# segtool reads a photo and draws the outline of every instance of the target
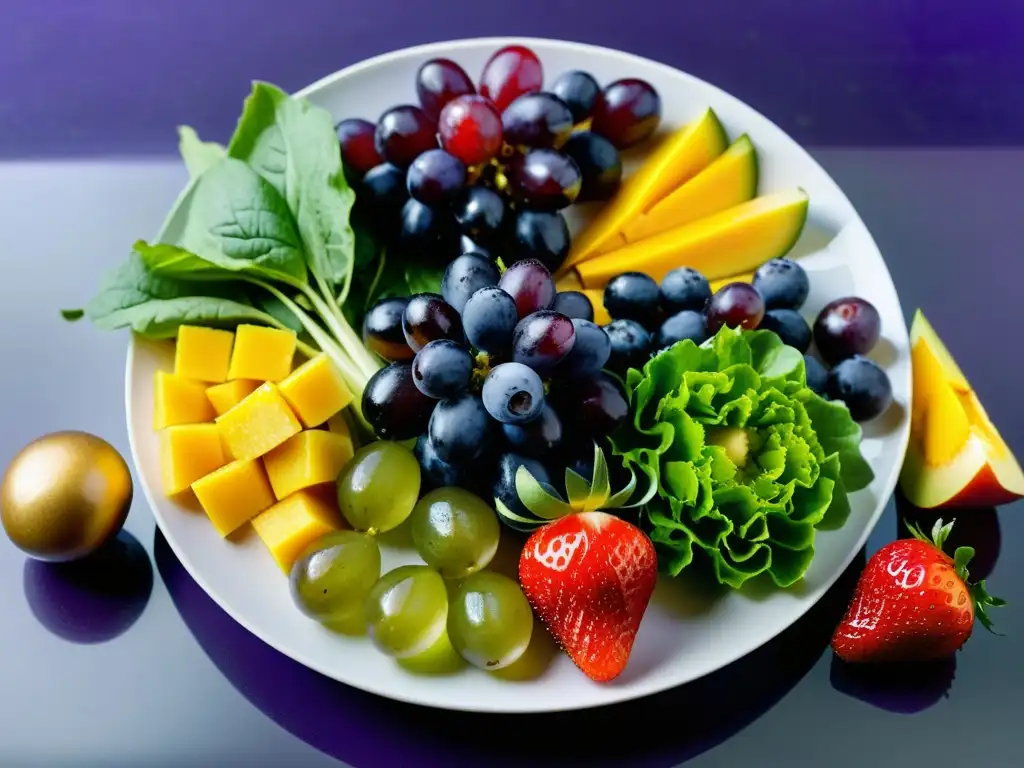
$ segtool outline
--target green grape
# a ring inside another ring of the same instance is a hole
[[[455,579],[462,578],[487,566],[494,556],[499,544],[500,526],[495,510],[479,497],[461,488],[445,487],[430,492],[417,503],[410,517],[411,534],[415,548],[426,563],[437,570],[444,578]]]
[[[348,617],[361,608],[371,588],[380,577],[381,565],[381,554],[376,540],[368,535],[352,531],[340,530],[325,535],[312,544],[294,564],[290,574],[290,588],[294,602],[303,613],[313,619],[327,623]]]
[[[338,505],[343,515],[354,529],[374,533],[391,530],[406,520],[414,507],[420,491],[420,467],[413,453],[407,448],[395,442],[376,441],[358,451],[338,480]]]
[[[447,623],[448,636],[455,650],[469,663],[484,670],[497,670],[508,666],[518,660],[529,646],[533,628],[533,615],[528,601],[517,583],[504,575],[488,571],[482,571],[465,578],[450,608]]]
[[[426,566],[407,565],[398,567],[382,576],[372,588],[364,603],[364,617],[368,635],[382,652],[399,659],[413,657],[427,650],[437,642],[444,633],[448,606],[447,593],[443,579],[438,573]]]

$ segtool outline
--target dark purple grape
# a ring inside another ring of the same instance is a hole
[[[410,165],[407,175],[407,182],[409,195],[420,202],[430,206],[436,206],[450,201],[456,197],[466,181],[466,169],[463,163],[443,149],[431,149],[418,156]]]
[[[453,205],[454,214],[462,233],[478,243],[490,243],[502,230],[506,208],[504,199],[496,191],[480,186],[471,186],[462,190]]]
[[[366,201],[376,209],[385,209],[390,212],[396,213],[408,199],[406,172],[391,163],[383,163],[372,168],[363,176],[360,186],[360,191],[365,197],[360,197],[360,202]]]
[[[543,485],[551,487],[551,477],[542,463],[534,459],[512,452],[506,452],[499,457],[497,474],[491,491],[493,498],[499,501],[514,514],[531,520],[537,517],[527,509],[520,499],[516,487],[516,476],[520,467],[525,467],[535,480]],[[502,523],[515,530],[532,530],[530,526],[522,528],[514,522],[507,520],[504,516],[500,516]]]
[[[466,337],[473,347],[490,354],[501,354],[507,352],[511,346],[513,332],[519,320],[514,298],[499,287],[488,287],[476,291],[469,299],[463,308],[462,317]]]
[[[517,98],[523,94],[540,91],[543,81],[543,70],[540,60],[532,50],[524,46],[512,45],[499,49],[486,62],[480,78],[480,94],[495,104],[498,110],[502,111]]]
[[[594,321],[594,310],[589,298],[584,293],[577,291],[563,291],[556,294],[552,309],[565,315],[571,319],[580,319]]]
[[[496,286],[500,278],[500,272],[496,264],[484,256],[473,254],[463,254],[452,261],[446,269],[441,282],[442,295],[447,303],[461,313],[470,297],[481,288]]]
[[[489,246],[485,247],[465,235],[461,235],[458,249],[461,254],[469,254],[478,255],[492,261],[496,260],[498,255],[496,251]]]
[[[650,276],[639,272],[625,272],[614,277],[606,286],[603,295],[603,304],[610,315],[614,320],[625,319],[635,320],[650,331],[660,325],[661,315],[659,304],[659,286]]]
[[[351,172],[352,176],[357,179],[361,177],[371,169],[384,162],[375,145],[375,125],[367,120],[352,118],[341,121],[336,127],[336,134],[339,140],[342,159],[346,172]]]
[[[536,311],[548,309],[553,305],[556,292],[554,281],[549,270],[538,260],[529,259],[515,262],[503,273],[498,286],[514,299],[520,319]]]
[[[473,368],[473,359],[469,351],[465,346],[450,339],[439,339],[428,343],[417,353],[412,363],[412,373],[414,384],[423,394],[435,399],[445,399],[455,397],[468,390]]]
[[[422,153],[437,146],[435,121],[431,120],[418,106],[402,105],[390,109],[383,114],[378,121],[375,133],[375,147],[379,155],[389,162],[401,168],[406,168]]]
[[[440,295],[429,293],[421,293],[410,297],[403,315],[403,333],[410,348],[417,352],[431,341],[447,339],[462,343],[464,337],[461,320],[457,311],[445,302]]]
[[[767,310],[782,308],[800,309],[809,295],[810,285],[809,279],[804,269],[794,261],[784,258],[777,258],[762,264],[756,271],[751,283],[761,293]]]
[[[705,341],[708,337],[706,319],[702,313],[694,310],[683,310],[668,318],[662,323],[658,331],[655,343],[656,350],[662,350],[671,346],[680,341],[688,339],[699,345]]]
[[[571,243],[568,225],[561,213],[557,211],[522,210],[516,215],[513,236],[513,242],[509,247],[512,252],[510,259],[513,263],[524,260],[535,260],[541,263],[551,272],[555,272],[564,262],[569,252]]]
[[[555,95],[541,92],[521,95],[502,112],[503,137],[506,144],[516,148],[554,148],[562,144],[572,131],[574,121],[569,107]]]
[[[402,319],[408,301],[408,297],[390,297],[382,299],[373,305],[364,317],[362,329],[362,339],[365,346],[384,359],[390,361],[411,360],[416,353],[408,346],[403,332]]]
[[[458,96],[475,93],[475,88],[470,77],[457,63],[445,58],[435,58],[424,63],[418,70],[415,78],[417,95],[424,112],[430,119],[436,122],[444,106],[450,101]]]
[[[422,434],[417,440],[413,450],[421,468],[421,479],[423,491],[427,491],[445,487],[459,487],[470,491],[485,499],[490,499],[496,468],[496,453],[489,450],[471,462],[450,463],[441,459],[429,438]]]
[[[634,145],[649,137],[658,127],[661,117],[661,100],[656,90],[648,82],[638,79],[629,78],[613,82],[603,90],[597,101],[590,129],[608,140],[617,148],[621,150]]]
[[[564,434],[561,420],[552,406],[546,402],[539,416],[526,424],[503,424],[503,429],[506,439],[513,449],[525,455],[539,458],[549,455],[560,447]]]
[[[495,434],[495,423],[488,414],[479,395],[467,393],[456,398],[437,402],[428,422],[427,433],[438,457],[449,463],[459,463],[472,461],[484,453],[489,441],[493,439]]]
[[[515,362],[498,364],[488,374],[484,382],[481,393],[484,406],[493,419],[503,424],[527,424],[540,416],[545,401],[544,385],[538,373],[526,365]]]
[[[573,70],[564,73],[557,78],[551,87],[551,92],[560,98],[570,109],[574,123],[581,123],[592,115],[601,91],[599,84],[593,76],[583,71]]]
[[[573,133],[561,148],[562,152],[573,160],[581,174],[581,188],[575,202],[604,201],[611,199],[620,187],[622,176],[622,163],[618,150],[606,139],[590,131]]]
[[[602,328],[588,320],[575,319],[571,320],[575,330],[575,339],[572,350],[557,368],[557,376],[588,376],[598,373],[607,363],[611,353],[611,340]]]
[[[806,353],[811,343],[812,331],[800,313],[793,309],[773,309],[766,312],[759,326],[760,329],[772,331],[777,334],[783,343],[796,349],[802,353]]]
[[[752,329],[757,328],[764,316],[765,309],[763,299],[758,291],[751,285],[743,282],[734,282],[723,286],[713,295],[708,304],[707,321],[709,334],[715,335],[721,327]]]
[[[830,399],[844,401],[854,421],[861,422],[870,420],[884,413],[892,403],[893,397],[891,383],[883,370],[874,361],[858,355],[840,361],[829,373],[825,390]]]
[[[881,320],[878,311],[869,301],[856,297],[846,297],[832,301],[821,310],[814,324],[813,335],[816,346],[824,361],[832,365],[855,355],[866,355],[875,347],[881,335]]]
[[[377,438],[384,440],[405,440],[414,438],[426,429],[436,402],[419,391],[413,382],[411,362],[395,362],[376,372],[370,379],[364,389],[362,397],[362,413]]]
[[[512,343],[513,360],[542,373],[549,372],[572,351],[575,341],[576,332],[572,321],[559,313],[549,310],[539,310],[520,320],[513,332]]]
[[[538,210],[555,211],[566,207],[573,203],[580,192],[582,181],[579,169],[569,157],[551,149],[534,149],[524,154],[513,156],[504,171],[511,197],[517,205]]]
[[[611,342],[611,353],[605,368],[625,376],[626,371],[631,368],[641,369],[650,356],[652,345],[652,339],[650,334],[642,325],[632,320],[625,319],[613,321],[603,328]]]
[[[627,418],[629,411],[628,404],[618,384],[604,373],[587,379],[573,380],[570,385],[560,388],[554,405],[565,425],[571,427],[572,435],[608,435]]]
[[[660,303],[667,314],[675,314],[684,310],[703,312],[712,296],[712,292],[708,280],[698,271],[690,267],[679,267],[668,272],[662,280],[660,288]]]
[[[824,395],[828,376],[828,372],[822,364],[817,359],[805,354],[804,356],[806,380],[807,386],[814,392],[820,395]]]
[[[423,261],[446,262],[457,249],[458,235],[454,220],[447,209],[428,206],[414,199],[408,199],[399,213],[399,247],[403,253]]]

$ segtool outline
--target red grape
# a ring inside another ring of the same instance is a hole
[[[733,328],[756,329],[760,323],[765,313],[764,301],[759,292],[749,284],[741,282],[734,282],[721,287],[710,299],[708,311],[708,332],[713,335],[724,325]]]
[[[549,309],[553,305],[556,293],[555,284],[548,269],[538,260],[528,259],[512,264],[502,275],[499,282],[499,287],[514,299],[520,320],[536,311]]]
[[[604,435],[610,433],[627,418],[629,411],[628,404],[620,388],[612,378],[602,372],[593,377],[586,379],[571,379],[569,385],[564,382],[553,393],[555,407],[572,434],[576,436],[598,434]]]
[[[591,126],[593,132],[605,138],[620,150],[633,145],[649,137],[656,130],[661,118],[661,102],[658,93],[648,82],[638,79],[624,79],[609,84],[598,98]]]
[[[486,63],[480,78],[480,94],[492,101],[500,113],[520,95],[540,91],[543,83],[543,69],[539,59],[533,51],[523,46],[508,46],[495,52]]]
[[[881,332],[881,323],[880,316],[876,308],[866,300],[856,297],[847,297],[835,300],[824,307],[816,319],[813,330],[814,341],[824,361],[832,365],[855,355],[867,355],[879,340]]]
[[[582,185],[582,178],[579,169],[571,158],[552,149],[535,149],[524,154],[514,156],[505,169],[505,174],[512,199],[517,205],[534,210],[555,211],[569,206],[578,196]]]
[[[458,96],[475,93],[474,85],[465,71],[457,64],[449,59],[437,58],[425,62],[418,70],[416,76],[416,90],[422,108],[429,118],[436,121],[445,105]]]
[[[451,100],[441,111],[439,121],[439,130],[442,146],[450,153],[462,161],[467,167],[484,163],[492,159],[500,150],[502,143],[502,123],[498,112],[490,102],[482,96],[464,95]]]
[[[336,131],[340,144],[342,159],[346,168],[352,170],[357,176],[361,176],[384,161],[375,146],[375,125],[366,120],[354,118],[341,121],[336,127]]]
[[[378,121],[375,133],[375,146],[378,153],[387,161],[401,168],[406,168],[422,153],[437,146],[436,130],[433,122],[420,108],[410,105],[401,105],[386,111]]]
[[[572,351],[576,338],[575,327],[570,319],[560,313],[549,310],[540,310],[529,315],[521,320],[514,329],[512,341],[513,361],[527,366],[541,373],[549,372]]]
[[[445,302],[439,294],[423,293],[411,296],[404,311],[402,324],[404,336],[410,348],[417,352],[430,342],[441,339],[449,339],[461,342],[464,337],[461,320],[456,310]]]

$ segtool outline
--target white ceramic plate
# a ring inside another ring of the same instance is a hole
[[[757,594],[733,593],[715,603],[691,596],[683,583],[662,578],[639,632],[630,663],[619,679],[609,684],[593,684],[565,657],[557,654],[538,677],[514,682],[470,668],[451,675],[421,675],[410,672],[375,650],[367,639],[336,636],[300,615],[290,601],[286,580],[252,531],[235,543],[222,540],[201,513],[176,506],[160,493],[158,439],[152,428],[152,374],[158,366],[170,367],[172,359],[167,346],[136,340],[129,348],[126,377],[127,419],[133,455],[146,497],[173,551],[202,588],[239,623],[279,651],[334,679],[387,697],[441,708],[501,712],[535,712],[586,708],[644,696],[702,677],[744,656],[798,620],[829,588],[864,544],[894,488],[908,439],[910,384],[908,337],[896,291],[878,249],[849,201],[822,168],[777,126],[739,100],[696,78],[660,64],[621,52],[574,43],[544,40],[481,39],[433,44],[383,55],[342,70],[304,89],[299,94],[328,109],[337,121],[350,116],[373,119],[395,103],[415,103],[414,74],[421,63],[438,55],[453,58],[475,77],[493,50],[515,41],[529,45],[539,55],[549,81],[565,70],[582,67],[604,84],[626,76],[649,80],[663,96],[663,127],[677,128],[711,105],[732,138],[747,131],[759,151],[761,194],[798,185],[811,195],[809,223],[796,251],[805,255],[813,287],[806,309],[811,318],[828,300],[853,293],[872,301],[881,313],[884,337],[874,355],[891,377],[896,401],[888,415],[866,426],[863,452],[877,475],[870,487],[851,496],[853,512],[843,529],[817,535],[817,554],[803,582],[791,590]],[[417,559],[412,551],[396,545],[385,550],[385,569]]]

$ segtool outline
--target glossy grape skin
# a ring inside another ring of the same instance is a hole
[[[502,145],[502,126],[500,116],[494,105],[482,96],[465,95],[456,98],[446,104],[439,117],[438,126],[442,147],[459,159],[468,167],[476,166],[487,162],[497,155]]]
[[[398,212],[409,198],[405,171],[390,163],[382,163],[372,168],[363,176],[359,189],[365,200],[375,209],[385,209],[393,214]]]
[[[868,421],[884,413],[892,403],[893,395],[891,383],[884,371],[874,361],[858,355],[840,361],[828,374],[825,391],[830,399],[844,401],[854,421],[861,422]]]
[[[468,577],[461,585],[449,608],[447,627],[448,634],[454,648],[467,662],[482,670],[498,670],[509,666],[521,658],[530,644],[534,622],[530,604],[517,583],[508,577],[495,572],[481,572]]]
[[[516,488],[515,478],[519,467],[524,466],[539,483],[551,486],[551,478],[546,468],[540,461],[512,452],[506,452],[499,457],[497,473],[493,483],[492,492],[495,499],[499,501],[514,514],[530,519],[536,518],[525,506],[519,498]],[[514,523],[502,517],[501,522],[516,530],[530,530]]]
[[[387,110],[378,120],[375,133],[375,147],[379,155],[387,161],[401,168],[406,168],[422,153],[437,146],[435,123],[418,107],[411,105],[400,105]]]
[[[461,66],[447,58],[435,58],[426,62],[418,69],[415,80],[418,99],[425,114],[436,123],[444,106],[453,99],[459,96],[475,93],[475,88],[471,79]]]
[[[417,352],[425,346],[428,342],[441,339],[450,339],[460,343],[464,337],[462,323],[458,313],[454,308],[445,302],[441,295],[430,293],[422,293],[410,297],[403,314],[403,333],[410,348]]]
[[[342,159],[346,172],[351,172],[357,180],[374,167],[382,163],[383,159],[375,147],[375,136],[376,126],[367,120],[355,118],[351,118],[341,121],[336,127],[336,134],[339,140]]]
[[[366,597],[381,573],[381,553],[375,537],[349,530],[338,530],[324,535],[309,546],[293,565],[290,572],[290,591],[295,604],[303,614],[324,624],[341,621],[361,610]]]
[[[337,494],[339,509],[347,522],[357,531],[385,532],[398,526],[408,518],[419,496],[420,484],[420,470],[418,462],[410,450],[399,443],[381,439],[360,448],[339,477],[337,483]]]
[[[504,199],[496,191],[480,186],[471,186],[462,190],[453,205],[456,220],[462,233],[474,241],[484,244],[491,242],[502,232],[506,216],[506,207]]]
[[[473,368],[473,359],[467,347],[449,339],[442,339],[428,342],[416,355],[412,364],[412,375],[414,383],[421,392],[431,398],[440,400],[457,396],[468,390]]]
[[[380,300],[365,314],[362,327],[362,339],[365,346],[384,359],[393,362],[413,359],[415,352],[407,345],[402,326],[402,320],[408,301],[408,297],[389,297]]]
[[[482,400],[486,409],[492,418],[502,424],[527,424],[540,416],[544,405],[544,385],[539,375],[532,369],[521,363],[511,362],[497,365],[488,373],[482,388]]]
[[[457,230],[454,219],[448,210],[429,206],[410,198],[402,207],[399,216],[399,243],[404,253],[421,261],[447,261],[457,248]]]
[[[491,287],[478,290],[470,298],[463,309],[463,321],[466,337],[475,348],[491,354],[501,354],[511,347],[512,335],[518,321],[518,315],[514,299],[499,287]]]
[[[457,196],[466,181],[466,169],[463,163],[443,149],[431,149],[418,156],[411,164],[407,173],[407,182],[409,195],[425,205],[436,206],[449,202]]]
[[[564,262],[569,252],[571,244],[568,223],[559,211],[549,211],[523,210],[516,215],[511,249],[513,262],[524,260],[536,260],[545,266],[552,273],[559,269]]]
[[[384,574],[370,591],[363,608],[363,615],[368,635],[378,649],[396,659],[412,658],[430,649],[445,633],[448,609],[447,590],[442,577],[428,566],[404,565]]]
[[[405,440],[414,438],[425,429],[436,401],[422,394],[414,384],[410,362],[395,362],[379,370],[371,377],[363,391],[362,400],[363,416],[378,438],[384,440]]]
[[[649,358],[652,350],[652,340],[651,335],[642,325],[632,320],[625,319],[613,321],[603,328],[611,341],[611,353],[606,368],[622,375],[630,368],[642,369]]]
[[[877,309],[869,302],[858,297],[846,297],[832,301],[821,310],[813,326],[813,335],[816,346],[823,360],[831,366],[854,355],[867,355],[874,347],[881,337],[881,320]]]
[[[689,267],[679,267],[666,274],[660,285],[660,299],[661,305],[665,312],[672,315],[685,310],[703,312],[712,296],[710,285],[706,277],[696,270]]]
[[[520,319],[536,311],[548,309],[553,305],[556,292],[555,284],[550,272],[543,263],[535,259],[524,259],[514,263],[503,273],[498,285],[514,299]]]
[[[484,568],[491,562],[498,548],[500,536],[500,525],[494,509],[484,500],[467,490],[455,487],[445,487],[429,492],[417,503],[410,517],[410,530],[415,549],[427,565],[435,569],[444,579],[462,579]]]
[[[600,373],[590,378],[573,380],[570,384],[563,384],[556,395],[555,407],[573,435],[608,435],[629,416],[629,408],[620,386],[607,375]]]
[[[564,73],[555,80],[550,89],[552,93],[560,98],[570,109],[574,123],[581,123],[591,116],[594,110],[601,91],[600,85],[594,77],[588,73],[578,70],[572,70]]]
[[[702,313],[694,310],[682,310],[668,318],[662,323],[657,333],[655,343],[655,349],[659,351],[669,347],[680,341],[688,339],[699,345],[705,341],[708,337],[706,320]]]
[[[549,372],[570,354],[575,344],[575,327],[570,319],[552,310],[539,310],[520,320],[513,332],[512,343],[513,360],[528,366],[541,373]]]
[[[493,439],[496,427],[486,410],[479,395],[467,393],[453,399],[440,401],[433,410],[427,429],[427,434],[438,456],[443,460],[450,463],[471,462],[485,452],[489,440]]]
[[[789,309],[800,309],[809,295],[810,281],[804,269],[795,261],[784,258],[776,258],[763,264],[756,270],[751,283],[760,292],[768,310],[784,308]]]
[[[538,458],[542,458],[558,450],[564,438],[564,431],[561,419],[550,403],[545,402],[539,416],[525,425],[503,424],[502,429],[509,444],[513,450],[527,456]]]
[[[806,353],[810,345],[812,337],[811,329],[800,313],[793,309],[773,309],[766,312],[759,326],[760,329],[772,331],[778,335],[784,344],[795,348],[802,353]]]
[[[543,70],[540,60],[533,51],[524,46],[513,45],[501,48],[492,55],[484,66],[479,82],[479,93],[495,104],[499,112],[504,111],[515,99],[524,94],[540,91],[543,83]]]
[[[482,288],[496,286],[500,278],[500,271],[495,263],[483,256],[475,254],[463,254],[451,261],[446,269],[441,282],[442,295],[445,301],[457,311],[461,313],[469,299],[474,293]]]
[[[467,489],[488,498],[493,477],[488,464],[491,460],[491,450],[471,462],[451,463],[441,459],[432,443],[426,435],[421,435],[417,440],[414,447],[414,454],[418,461],[421,469],[421,488],[427,490],[455,486]]]
[[[828,377],[828,372],[822,364],[815,358],[805,354],[804,357],[806,381],[807,386],[814,392],[820,395],[824,395],[826,389]]]
[[[708,304],[707,316],[708,332],[713,335],[724,326],[732,328],[754,329],[758,327],[764,316],[765,310],[764,302],[759,292],[752,286],[743,282],[734,282],[721,287],[712,297]]]
[[[581,174],[581,188],[575,202],[606,201],[611,199],[619,189],[623,172],[621,158],[617,149],[606,139],[590,131],[583,131],[574,134],[563,144],[560,151],[573,160]]]
[[[611,353],[611,340],[602,328],[590,321],[575,318],[571,320],[575,331],[575,339],[572,350],[559,365],[557,371],[557,376],[587,376],[595,374],[603,368],[608,361]]]
[[[607,139],[619,150],[635,145],[652,135],[659,125],[661,117],[661,100],[656,90],[648,82],[638,79],[628,78],[613,82],[604,88],[596,103],[590,130]]]
[[[503,136],[505,143],[517,149],[534,148],[557,148],[570,136],[574,123],[570,109],[563,101],[553,94],[540,92],[521,95],[502,112]]]
[[[583,293],[579,291],[561,291],[556,294],[552,309],[565,315],[571,319],[580,319],[594,322],[594,310],[589,298]]]
[[[648,275],[638,272],[627,272],[616,276],[605,287],[603,295],[603,303],[610,316],[615,320],[624,319],[634,320],[649,330],[656,328],[660,324],[661,316],[659,304],[660,293],[658,284]]]
[[[508,183],[508,190],[515,204],[538,211],[556,211],[567,207],[575,201],[581,189],[582,179],[580,172],[573,160],[562,153],[549,149],[535,149],[523,154],[514,156],[506,166],[504,173]]]
[[[465,235],[461,235],[458,250],[460,254],[472,254],[481,256],[495,262],[499,254],[498,251],[490,246],[486,247],[474,241]]]

